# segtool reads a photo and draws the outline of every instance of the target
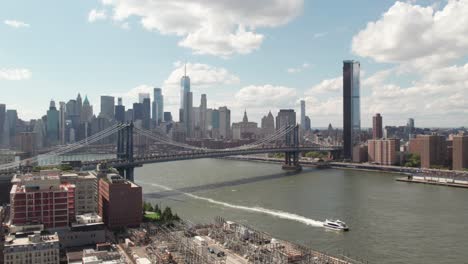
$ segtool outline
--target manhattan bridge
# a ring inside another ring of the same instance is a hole
[[[342,146],[334,146],[314,144],[301,145],[299,138],[299,126],[286,126],[276,130],[273,134],[254,142],[232,148],[216,149],[199,147],[176,141],[164,134],[136,127],[133,123],[118,123],[87,138],[74,143],[56,147],[52,150],[44,154],[6,164],[0,165],[0,175],[13,174],[20,170],[25,170],[39,164],[39,160],[60,160],[56,158],[75,153],[81,149],[91,146],[99,150],[99,154],[116,154],[110,158],[101,158],[108,155],[95,155],[91,158],[87,158],[81,164],[82,168],[95,168],[97,164],[104,163],[118,170],[120,174],[130,181],[134,181],[134,169],[145,164],[207,158],[220,158],[230,156],[275,153],[284,153],[284,159],[283,170],[300,170],[299,160],[300,152],[319,151],[327,152],[334,157],[342,151]],[[164,146],[164,151],[148,150],[135,153],[134,137],[145,138],[158,146]],[[116,137],[116,144],[110,148],[91,144],[98,144],[108,137]],[[92,155],[92,151],[85,152]]]

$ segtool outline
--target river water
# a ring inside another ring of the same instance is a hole
[[[281,170],[280,165],[240,161],[208,159],[181,161],[147,165],[136,170],[136,182],[143,186],[145,199],[164,206],[171,206],[176,213],[194,222],[210,222],[216,216],[248,224],[277,237],[291,240],[334,255],[342,254],[371,263],[468,263],[468,190],[437,186],[402,183],[394,181],[398,175],[379,172],[328,169],[324,170],[305,168],[301,173],[287,173]],[[346,222],[350,227],[350,231],[345,233],[325,230],[320,223],[327,218],[337,218]]]

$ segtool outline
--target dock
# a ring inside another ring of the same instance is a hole
[[[425,176],[419,176],[409,175],[406,177],[401,177],[396,179],[396,181],[402,182],[415,183],[424,184],[435,185],[452,187],[461,188],[468,188],[468,181],[464,180],[460,180],[452,178],[439,177]]]

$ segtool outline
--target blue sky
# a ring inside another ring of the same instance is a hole
[[[467,59],[468,41],[459,35],[468,35],[468,22],[456,18],[458,12],[468,11],[468,1],[415,1],[399,2],[387,0],[324,1],[284,0],[235,1],[223,0],[165,0],[11,1],[3,0],[0,4],[0,87],[2,91],[1,103],[7,104],[7,108],[16,108],[23,119],[40,118],[46,111],[50,100],[66,101],[76,96],[78,92],[89,97],[97,113],[100,95],[124,96],[124,104],[131,105],[140,91],[149,91],[153,87],[162,87],[166,98],[166,109],[176,113],[179,89],[177,83],[186,62],[194,93],[194,105],[199,105],[200,93],[208,93],[208,107],[227,105],[232,109],[232,121],[240,120],[245,108],[251,119],[257,121],[270,110],[275,114],[279,108],[298,108],[299,99],[305,99],[313,127],[325,126],[330,122],[337,127],[341,127],[341,68],[343,59],[355,59],[361,61],[362,103],[362,126],[370,126],[372,113],[381,112],[387,125],[403,125],[408,117],[414,117],[418,126],[453,126],[468,125],[468,73]]]

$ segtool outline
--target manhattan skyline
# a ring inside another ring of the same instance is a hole
[[[140,8],[131,9],[130,3],[125,0],[66,4],[48,2],[19,4],[13,1],[2,4],[0,32],[4,40],[0,44],[0,86],[13,92],[4,93],[3,100],[8,109],[17,109],[20,119],[40,118],[46,111],[51,98],[57,102],[75,97],[78,92],[83,96],[87,95],[94,108],[99,110],[99,97],[104,94],[122,98],[127,107],[137,100],[138,93],[152,93],[153,88],[160,87],[165,98],[165,108],[177,117],[180,99],[180,81],[185,63],[191,80],[194,102],[198,102],[202,93],[207,94],[208,107],[229,106],[233,121],[240,121],[246,108],[250,119],[257,121],[270,110],[275,113],[281,108],[292,108],[299,112],[300,100],[305,100],[312,127],[326,127],[330,122],[338,128],[342,122],[342,93],[341,66],[342,60],[355,59],[361,62],[362,88],[361,101],[362,127],[370,127],[373,114],[378,112],[385,115],[385,125],[404,125],[409,117],[415,118],[418,127],[443,127],[468,125],[466,82],[467,56],[463,40],[468,28],[454,13],[468,10],[468,1],[452,1],[437,4],[433,1],[396,2],[392,1],[359,1],[337,5],[333,2],[273,1],[268,10],[258,13],[266,3],[260,2],[256,5],[240,0],[226,11],[239,20],[231,21],[209,13],[206,18],[185,9],[168,18],[156,10],[165,1],[155,1],[156,6],[147,7],[148,1],[142,1]],[[223,21],[224,27],[215,28],[215,38],[200,25]],[[411,39],[410,31],[415,29],[427,33],[428,39]],[[453,31],[437,34],[445,22],[457,25]],[[360,18],[340,17],[353,9],[361,9]],[[206,6],[217,10],[231,4],[208,2]],[[193,25],[176,20],[183,14],[190,15]],[[407,18],[418,15],[424,23],[413,23]],[[389,24],[402,30],[398,33],[390,32]],[[371,41],[383,33],[385,41]],[[198,1],[187,1],[187,6],[196,5]],[[253,14],[243,13],[247,7]],[[40,9],[43,15],[34,14]],[[445,45],[429,45],[433,42]]]

